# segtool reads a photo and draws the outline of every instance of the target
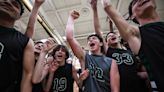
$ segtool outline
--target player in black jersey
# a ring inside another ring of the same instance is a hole
[[[110,57],[116,60],[119,68],[120,78],[120,92],[151,92],[150,83],[147,72],[144,69],[143,71],[143,66],[141,67],[139,67],[138,63],[131,51],[126,49],[120,42],[118,35],[114,32],[109,32],[107,35],[107,36],[106,40],[108,44],[108,48],[106,54],[106,56]],[[145,77],[142,77],[143,76]]]
[[[119,92],[119,77],[118,68],[116,63],[115,60],[112,59],[107,57],[102,53],[103,51],[103,40],[98,35],[94,34],[88,36],[88,44],[90,51],[89,51],[90,53],[85,52],[81,47],[80,45],[74,37],[73,35],[74,27],[74,20],[78,18],[80,14],[76,11],[72,11],[69,16],[66,28],[66,36],[67,40],[75,55],[79,60],[82,68],[82,70],[87,69],[89,70],[89,74],[85,81],[83,81],[83,86],[82,88],[83,92],[111,92],[109,91],[115,92]]]
[[[40,40],[34,42],[34,46],[35,60],[35,64],[36,66],[36,63],[38,59],[41,52],[42,47],[43,49],[43,45],[44,43]],[[33,87],[32,92],[43,92],[43,89],[42,82],[41,82],[37,84],[33,84]],[[35,67],[35,66],[34,66],[34,67]]]
[[[157,85],[157,87],[160,92],[164,92],[164,86],[163,88],[164,82],[164,49],[162,49],[164,45],[164,22],[160,22],[160,18],[156,10],[156,5],[155,0],[132,0],[129,7],[129,15],[132,20],[140,25],[140,27],[136,27],[132,25],[131,25],[122,17],[120,15],[112,6],[111,2],[110,1],[112,0],[101,0],[105,11],[107,14],[113,21],[117,27],[123,39],[128,42],[130,48],[135,54],[141,56],[139,55],[144,54],[144,56],[147,60],[149,63],[153,78],[154,78]]]
[[[37,62],[34,72],[33,81],[34,83],[38,83],[44,80],[42,79],[45,79],[46,80],[44,84],[44,90],[47,92],[73,92],[73,85],[74,79],[78,84],[78,79],[76,70],[75,69],[72,65],[67,63],[66,60],[69,56],[69,53],[67,49],[64,45],[58,45],[53,49],[52,54],[53,57],[50,58],[50,56],[46,61],[45,57],[47,53],[54,45],[54,44],[53,40],[49,39],[48,40],[44,45],[42,50],[40,54],[40,56]]]
[[[23,12],[23,6],[21,2],[21,0],[0,0],[0,44],[0,75],[1,73],[0,80],[0,92],[32,92],[32,85],[31,80],[33,71],[34,63],[34,54],[33,41],[21,33],[14,29],[14,25],[15,21],[19,19],[21,16]]]

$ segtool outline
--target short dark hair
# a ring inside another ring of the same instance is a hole
[[[20,4],[21,10],[20,15],[22,16],[24,12],[24,9],[22,0],[15,0]]]
[[[52,54],[53,58],[57,50],[58,52],[61,48],[62,49],[65,51],[66,55],[66,59],[65,60],[69,58],[69,52],[66,46],[62,45],[58,45],[53,49]]]
[[[94,36],[98,38],[101,43],[102,41],[103,45],[102,47],[101,45],[101,52],[104,53],[104,47],[103,38],[101,37],[97,34],[92,34],[88,36],[87,39],[88,41],[90,37]]]
[[[128,20],[131,19],[131,18],[133,14],[132,10],[133,6],[133,4],[135,0],[132,0],[130,3],[129,8],[128,6],[129,14]],[[133,22],[137,24],[139,24],[138,20],[135,18],[131,20],[133,21]]]
[[[41,40],[37,40],[39,41],[34,41],[34,44],[43,43]]]

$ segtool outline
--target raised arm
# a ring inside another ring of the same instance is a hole
[[[120,88],[120,77],[118,67],[116,61],[113,59],[112,61],[110,73],[110,80],[111,88],[111,92],[119,92]]]
[[[93,12],[93,19],[95,32],[97,34],[102,38],[103,38],[103,36],[101,32],[101,28],[98,16],[97,4],[97,0],[91,0],[91,2],[90,2]],[[103,41],[104,45],[103,44],[104,48],[104,52],[106,53],[107,49],[106,43],[104,39]]]
[[[109,31],[111,32],[115,31],[113,29],[113,23],[109,17],[108,16],[109,22]]]
[[[32,37],[34,33],[35,25],[35,23],[37,19],[38,12],[40,7],[43,3],[45,0],[35,0],[35,2],[32,10],[29,18],[28,24],[26,30],[25,35],[31,38],[32,38]]]
[[[48,51],[50,51],[55,45],[54,41],[52,40],[54,39],[48,39],[44,44],[39,57],[34,70],[32,81],[34,84],[41,82],[45,77],[48,73],[49,67],[49,63],[47,62],[53,62],[51,61],[47,61],[45,57],[47,55]]]
[[[131,25],[116,11],[117,10],[113,8],[110,0],[101,0],[102,3],[105,11],[110,18],[112,19],[119,31],[121,36],[122,36],[123,39],[129,43],[129,47],[130,46],[132,51],[136,53],[134,54],[137,54],[139,50],[141,44],[139,32],[139,28]]]
[[[74,37],[74,32],[73,34],[74,28],[74,20],[78,18],[80,14],[76,11],[72,11],[69,16],[68,21],[66,27],[66,37],[69,44],[74,54],[79,60],[82,65],[82,61],[83,63],[85,58],[84,56],[84,52],[82,48],[75,38]]]
[[[34,58],[34,45],[32,40],[30,39],[24,51],[23,66],[23,74],[21,84],[21,92],[32,92],[32,81],[31,83],[32,77],[34,66],[34,61],[35,63]]]
[[[100,35],[101,38],[102,36],[102,35],[100,31],[101,29],[98,17],[97,4],[97,0],[91,0],[91,4],[90,2],[93,12],[93,17],[94,27],[96,34]]]

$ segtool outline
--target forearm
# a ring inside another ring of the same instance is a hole
[[[45,92],[49,92],[50,89],[52,84],[53,80],[54,73],[49,73],[48,79],[46,81],[43,87],[43,88]]]
[[[119,74],[118,72],[115,76],[116,77],[112,79],[114,80],[111,82],[111,92],[119,92],[120,88],[120,81]]]
[[[74,19],[70,16],[69,15],[68,21],[66,27],[66,36],[68,41],[70,41],[74,39],[74,32],[73,34],[74,30]]]
[[[96,7],[94,10],[93,8],[93,13],[94,23],[95,33],[99,35],[101,38],[102,36],[102,35],[100,31],[101,30],[100,25],[100,23],[98,17],[98,12]]]
[[[95,33],[98,34],[102,39],[103,37],[103,36],[101,32],[100,22],[99,21],[98,14],[97,7],[93,8],[92,7],[93,12],[93,16],[94,20],[93,18],[94,23]],[[104,46],[103,44],[104,49],[104,53],[106,53],[106,46],[105,45],[106,43],[103,39]]]
[[[43,76],[44,68],[45,68],[47,63],[46,62],[45,58],[46,54],[46,52],[41,52],[38,60],[35,67],[33,76],[32,80],[34,84],[38,83],[42,81],[46,74],[46,72]]]
[[[82,84],[81,86],[82,81],[80,79],[77,74],[78,74],[77,71],[73,65],[72,68],[72,75],[75,81],[79,88],[81,88]]]
[[[26,74],[24,73],[22,78],[21,85],[21,92],[32,92],[32,83],[31,79],[32,77],[32,73]]]
[[[113,8],[111,4],[109,4],[109,5],[104,8],[104,9],[108,16],[112,19],[119,31],[121,35],[124,39],[129,39],[127,38],[128,36],[127,37],[129,29],[130,26],[126,20],[119,14],[121,13],[118,13],[116,9]]]
[[[77,83],[78,86],[81,90],[83,85],[83,80],[81,80],[79,79]]]
[[[39,8],[40,7],[34,6],[32,12],[31,12],[29,20],[25,34],[29,37],[32,38],[32,37],[34,33],[35,26],[35,22],[36,22]]]
[[[111,68],[110,73],[110,80],[111,88],[111,92],[119,92],[120,90],[120,77],[118,68],[117,64],[115,60],[112,60]]]

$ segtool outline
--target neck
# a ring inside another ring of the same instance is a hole
[[[8,19],[4,19],[0,18],[0,26],[6,27],[9,28],[13,28],[14,26],[15,21],[13,20]]]
[[[39,53],[35,53],[35,60],[38,60],[39,56]]]
[[[59,62],[59,66],[64,66],[65,65],[65,61],[60,62],[59,60],[58,64]]]
[[[103,55],[103,52],[102,54],[100,50],[98,51],[92,51],[91,54],[98,55]]]
[[[148,14],[146,14],[147,16],[144,16],[140,18],[138,18],[140,25],[146,25],[144,24],[155,22],[159,22],[160,20],[160,18],[156,11],[152,12],[151,12]],[[151,15],[149,16],[147,15]]]

